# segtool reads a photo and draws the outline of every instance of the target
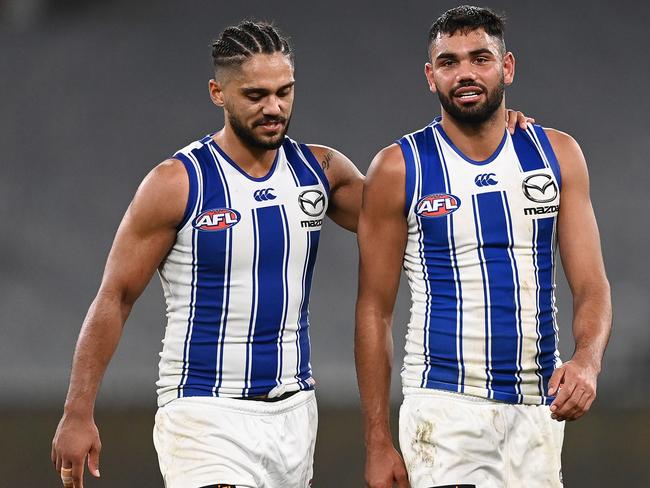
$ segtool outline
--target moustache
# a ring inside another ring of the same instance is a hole
[[[264,117],[264,118],[257,120],[253,125],[253,127],[255,127],[269,123],[279,123],[286,124],[287,119],[283,117]]]

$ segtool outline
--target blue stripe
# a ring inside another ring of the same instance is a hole
[[[288,278],[289,256],[291,251],[289,225],[287,215],[284,206],[280,207],[286,242],[285,257],[283,267],[284,267],[283,288],[283,304],[284,304],[280,330],[278,336],[278,346],[279,350],[278,355],[278,366],[276,378],[276,383],[278,386],[281,382],[283,364],[283,336],[286,325],[286,321],[287,317],[289,300],[288,293]]]
[[[541,372],[540,356],[541,352],[540,345],[541,340],[540,327],[539,307],[540,299],[539,293],[540,293],[539,275],[538,256],[537,242],[538,230],[538,219],[534,219],[533,222],[532,248],[533,252],[533,262],[535,281],[536,313],[535,311],[536,334],[536,347],[535,362],[537,367],[536,374],[538,377],[538,388],[539,394],[542,398],[542,404],[544,401],[544,390]]]
[[[422,229],[424,256],[429,285],[430,302],[428,334],[426,338],[428,352],[426,361],[429,366],[425,387],[431,388],[435,382],[458,385],[458,373],[456,353],[457,305],[456,289],[449,246],[449,232],[447,218],[418,218]],[[412,136],[416,143],[422,169],[422,185],[421,196],[437,193],[447,193],[447,188],[441,160],[436,145],[432,129],[428,128]]]
[[[283,282],[284,274],[284,258],[286,250],[284,236],[282,215],[279,206],[256,208],[259,236],[258,287],[258,297],[254,330],[252,342],[251,379],[251,385],[248,393],[253,396],[268,393],[276,384],[276,373],[278,369],[278,352],[277,337],[282,324],[282,319],[284,307],[285,287]]]
[[[556,179],[558,183],[558,188],[561,189],[562,182],[561,177],[561,173],[558,161],[543,127],[534,124],[533,128],[540,142],[545,155],[548,161]]]
[[[517,127],[514,134],[511,136],[514,148],[522,169],[525,172],[544,169],[546,166],[538,150],[536,145],[527,132]]]
[[[513,267],[508,249],[510,245],[504,205],[501,192],[489,192],[476,195],[480,218],[480,228],[483,243],[482,247],[489,286],[492,357],[492,385],[495,399],[517,403],[518,399],[516,372],[518,368],[517,347],[517,324]]]
[[[299,336],[300,360],[298,371],[298,377],[305,388],[311,388],[306,382],[310,377],[310,348],[309,325],[308,310],[311,287],[314,268],[319,243],[320,231],[312,231],[308,233],[308,249],[306,265],[304,276],[303,297],[300,313]]]
[[[226,265],[227,275],[225,281],[225,303],[221,320],[219,343],[219,362],[217,370],[218,379],[214,392],[218,397],[218,392],[223,380],[223,357],[226,331],[227,325],[229,306],[231,278],[232,250],[232,239],[233,241],[232,231],[227,231],[228,246],[227,249],[227,267]],[[220,177],[225,190],[226,202],[226,207],[231,208],[231,200],[229,188],[225,174],[219,163],[219,161],[214,152],[212,154],[214,163]]]
[[[251,385],[250,376],[251,368],[252,338],[254,329],[258,299],[257,283],[258,267],[258,255],[259,245],[257,216],[256,215],[255,209],[251,209],[251,216],[253,232],[252,277],[251,309],[249,316],[250,317],[247,337],[245,377],[245,386],[242,392],[243,397],[247,396]]]
[[[509,233],[509,245],[508,250],[514,273],[516,317],[519,338],[518,339],[517,370],[516,374],[517,380],[517,389],[519,396],[519,403],[523,401],[521,390],[522,355],[523,347],[523,332],[521,310],[521,300],[520,289],[521,287],[518,268],[513,249],[514,247],[514,237],[512,217],[508,201],[507,194],[503,191],[502,196],[505,207],[505,212],[507,220]]]
[[[184,387],[184,396],[211,396],[217,380],[217,355],[218,339],[221,335],[221,319],[225,316],[226,306],[224,302],[226,285],[227,243],[231,230],[217,232],[205,232],[197,231],[197,273],[195,313],[189,347],[188,366],[188,375]],[[193,150],[192,154],[199,162],[203,177],[203,195],[207,197],[203,202],[201,211],[213,208],[222,208],[227,206],[227,190],[218,174],[209,148],[205,145],[200,148]]]
[[[235,169],[241,174],[248,179],[255,182],[262,182],[268,180],[274,173],[278,163],[279,157],[279,151],[276,151],[275,157],[270,169],[267,174],[261,177],[254,177],[250,175],[239,166],[235,161],[231,159],[215,141],[211,137],[209,141],[223,159],[231,165]]]
[[[416,197],[415,192],[415,186],[416,174],[415,163],[411,148],[407,138],[403,136],[398,142],[404,158],[405,164],[405,198],[404,215],[408,217],[413,201]]]
[[[459,392],[464,392],[464,384],[465,372],[463,356],[463,304],[462,285],[459,274],[458,263],[456,252],[454,224],[454,213],[448,215],[449,231],[451,246],[450,251],[455,284],[456,288],[457,305],[457,331],[456,329],[458,376],[457,382]],[[437,146],[443,165],[447,192],[454,194],[449,177],[449,168],[438,140],[436,138]]]
[[[284,150],[287,161],[293,173],[298,180],[299,186],[306,186],[317,185],[319,182],[312,170],[306,165],[296,147],[289,138],[285,138],[285,141],[282,146]]]
[[[180,160],[185,167],[188,176],[189,184],[189,188],[188,197],[185,210],[181,221],[177,227],[177,231],[183,228],[192,215],[192,212],[195,206],[198,193],[198,184],[196,172],[193,164],[185,154],[178,153],[174,155],[174,159]]]
[[[548,381],[554,370],[555,354],[555,332],[553,314],[553,259],[554,245],[553,241],[554,217],[538,219],[538,233],[536,237],[537,260],[538,266],[539,299],[538,312],[541,338],[540,343],[540,354],[539,361],[541,365],[541,373],[543,380],[543,389],[545,397],[548,392]]]
[[[319,178],[326,191],[328,197],[330,193],[330,187],[328,179],[323,169],[318,162],[309,147],[305,144],[300,144],[300,148],[305,158]]]

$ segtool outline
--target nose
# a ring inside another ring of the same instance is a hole
[[[472,81],[476,80],[476,74],[474,70],[474,66],[471,62],[467,60],[468,61],[463,61],[459,63],[458,69],[456,73],[456,81],[460,83],[464,81]]]
[[[282,115],[283,111],[282,110],[281,103],[279,98],[275,96],[271,96],[266,99],[262,109],[264,116],[275,116]]]

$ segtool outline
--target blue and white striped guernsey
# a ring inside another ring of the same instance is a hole
[[[560,365],[555,306],[555,267],[556,223],[559,206],[561,178],[558,163],[544,131],[540,126],[529,125],[527,130],[517,129],[513,136],[505,132],[501,144],[487,161],[473,161],[462,154],[445,133],[438,117],[432,124],[399,140],[406,164],[406,209],[408,236],[404,260],[412,297],[411,319],[408,328],[405,363],[402,372],[403,385],[407,387],[441,389],[512,403],[549,404],[547,385],[553,370]]]
[[[188,204],[173,247],[159,269],[167,305],[168,321],[159,365],[158,402],[161,406],[176,398],[192,396],[247,397],[313,388],[310,361],[308,303],[321,226],[328,205],[329,187],[325,174],[308,148],[286,137],[267,176],[260,178],[251,178],[221,150],[209,135],[179,151],[174,157],[184,163],[190,182]]]

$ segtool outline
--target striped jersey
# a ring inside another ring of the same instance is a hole
[[[178,397],[208,396],[237,398],[264,395],[276,396],[288,391],[313,388],[310,355],[308,306],[312,277],[323,219],[328,206],[329,186],[326,176],[308,147],[286,137],[268,174],[260,178],[251,177],[226,155],[209,135],[177,152],[173,157],[183,162],[189,177],[189,195],[186,210],[173,247],[158,269],[167,303],[167,325],[159,364],[158,399],[159,407]]]
[[[412,303],[402,378],[404,387],[442,389],[511,403],[548,404],[554,399],[548,397],[548,381],[554,369],[560,365],[555,302],[555,268],[556,224],[559,208],[561,178],[558,162],[542,127],[529,124],[527,130],[517,129],[512,137],[506,130],[499,146],[489,159],[478,162],[466,157],[447,136],[438,117],[432,124],[399,140],[406,167],[406,213],[408,229],[404,265],[411,291]]]

